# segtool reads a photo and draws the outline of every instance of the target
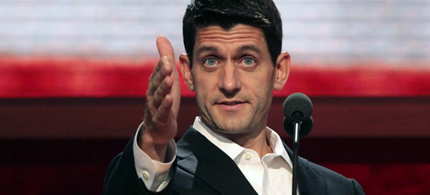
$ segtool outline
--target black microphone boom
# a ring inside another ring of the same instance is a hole
[[[299,134],[299,138],[302,138],[308,135],[310,132],[313,126],[313,120],[311,115],[309,118],[303,121],[302,120],[301,128]],[[294,121],[285,117],[284,116],[283,125],[285,130],[289,136],[294,137],[294,130],[295,126],[294,125]]]

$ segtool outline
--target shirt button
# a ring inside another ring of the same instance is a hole
[[[144,180],[148,180],[149,178],[149,173],[147,171],[143,171],[142,174],[142,176]]]
[[[245,155],[245,159],[248,160],[252,159],[251,158],[251,154],[250,153],[246,153]]]

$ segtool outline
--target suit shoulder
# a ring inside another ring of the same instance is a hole
[[[364,195],[364,193],[360,185],[356,180],[349,178],[346,177],[334,171],[322,166],[309,161],[305,159],[302,159],[302,164],[307,166],[310,169],[314,171],[319,175],[325,179],[327,185],[327,189],[330,194],[343,194],[360,195]],[[335,192],[337,193],[332,193]]]
[[[305,159],[304,160],[305,164],[310,168],[311,168],[321,174],[325,176],[328,178],[341,181],[345,180],[349,180],[346,177],[334,171],[322,166],[312,162]]]

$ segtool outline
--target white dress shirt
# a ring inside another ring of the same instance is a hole
[[[266,136],[273,152],[265,155],[261,159],[256,151],[244,148],[232,141],[222,136],[217,134],[211,130],[201,121],[197,116],[192,126],[212,143],[226,153],[238,166],[246,178],[259,195],[291,195],[292,183],[292,163],[286,151],[278,134],[270,128],[266,128]],[[153,191],[161,191],[168,184],[169,180],[168,171],[175,158],[176,150],[176,145],[173,140],[169,144],[169,150],[174,152],[169,152],[171,156],[168,157],[170,162],[166,163],[162,163],[153,160],[140,149],[137,144],[137,140],[135,138],[133,151],[134,153],[136,170],[138,175],[143,181],[147,188]]]

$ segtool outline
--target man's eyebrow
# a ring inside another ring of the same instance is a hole
[[[256,52],[257,54],[261,54],[262,53],[260,49],[259,48],[252,45],[245,45],[241,47],[235,52],[239,53],[249,50]]]
[[[218,53],[218,49],[215,47],[208,46],[204,46],[200,48],[199,48],[196,53],[199,54],[206,51],[217,53]]]

